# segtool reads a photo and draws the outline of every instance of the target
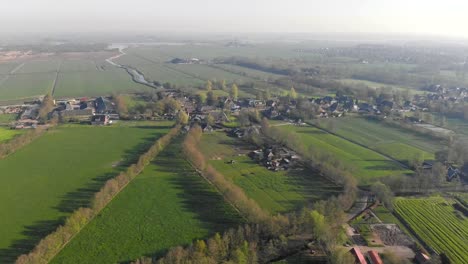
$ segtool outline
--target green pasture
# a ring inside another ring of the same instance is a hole
[[[180,138],[171,144],[139,175],[87,226],[59,253],[52,263],[118,263],[131,261],[143,255],[161,257],[169,248],[180,245],[187,245],[195,239],[203,239],[217,232],[222,232],[230,227],[235,227],[243,221],[237,214],[232,207],[224,202],[223,197],[219,194],[200,176],[194,170],[183,157],[181,149],[182,140]]]
[[[137,158],[154,140],[167,132],[171,123],[167,122],[159,122],[125,125],[121,122],[119,126],[99,127],[80,125],[71,125],[52,129],[28,145],[18,150],[0,161],[0,200],[4,202],[0,203],[0,263],[9,263],[18,255],[28,251],[43,237],[55,229],[69,213],[81,206],[87,206],[95,192],[99,189],[106,180],[114,176]]]

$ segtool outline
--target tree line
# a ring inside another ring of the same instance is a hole
[[[39,128],[29,130],[29,131],[23,134],[16,136],[10,140],[4,143],[0,144],[0,159],[2,159],[9,155],[13,153],[22,147],[30,143],[39,137],[47,131],[47,128],[41,127],[37,127]]]
[[[180,131],[181,125],[178,124],[174,127],[165,135],[157,140],[146,152],[141,155],[136,163],[128,167],[126,171],[122,172],[114,178],[107,181],[101,189],[93,197],[90,208],[80,208],[75,211],[66,219],[64,224],[58,227],[55,231],[39,241],[35,247],[31,252],[19,256],[15,263],[20,264],[31,263],[38,264],[47,263],[52,260],[55,255],[59,253],[61,249],[91,221],[102,209],[140,173],[142,172],[146,165],[160,153]]]
[[[307,208],[285,215],[271,215],[259,207],[257,203],[248,197],[241,188],[225,178],[226,177],[208,164],[203,154],[198,150],[202,135],[202,130],[196,124],[188,133],[183,144],[184,152],[187,158],[206,180],[213,184],[234,207],[248,220],[249,224],[226,231],[223,235],[217,234],[207,240],[197,240],[185,248],[179,246],[171,249],[163,258],[159,259],[144,256],[133,263],[139,264],[160,263],[158,264],[175,263],[266,263],[281,258],[306,247],[307,243],[314,241],[318,247],[324,249],[332,263],[350,263],[353,259],[351,255],[345,251],[339,249],[335,246],[343,243],[346,237],[342,225],[347,219],[342,207],[340,199],[334,197],[328,200],[318,202]],[[307,239],[302,239],[302,243],[293,243],[291,239],[306,234]]]
[[[261,132],[267,137],[297,152],[302,156],[304,165],[310,168],[310,169],[319,171],[324,176],[330,179],[337,184],[344,187],[344,193],[337,197],[340,202],[340,204],[344,210],[349,209],[353,204],[357,194],[357,182],[352,174],[355,168],[345,164],[340,160],[336,158],[333,154],[322,149],[318,149],[312,146],[308,148],[303,144],[298,136],[293,132],[289,132],[278,127],[270,126],[268,121],[265,117],[261,123]]]

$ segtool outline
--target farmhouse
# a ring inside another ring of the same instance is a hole
[[[94,125],[106,125],[110,124],[109,116],[107,115],[103,115],[102,114],[98,115],[92,116],[91,120],[91,124]]]

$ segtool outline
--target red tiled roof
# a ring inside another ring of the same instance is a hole
[[[354,255],[356,259],[356,263],[363,264],[367,264],[367,263],[364,256],[363,255],[358,247],[354,247],[350,250],[353,255]]]
[[[368,251],[369,256],[372,262],[372,264],[383,264],[383,262],[379,255],[376,251],[372,250],[370,251]]]

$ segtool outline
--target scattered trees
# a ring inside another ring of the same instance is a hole
[[[128,115],[128,108],[127,103],[125,100],[124,96],[120,95],[115,95],[117,96],[113,96],[114,102],[115,102],[118,113],[123,117],[129,116]]]
[[[207,92],[211,92],[213,90],[213,86],[211,81],[209,80],[206,82],[205,89]]]
[[[297,99],[297,95],[298,96],[296,91],[294,87],[291,87],[290,92],[289,94],[290,98],[295,99]]]
[[[177,120],[179,124],[185,125],[188,124],[189,118],[188,114],[184,111],[180,110],[182,111],[179,111]]]
[[[234,82],[231,87],[230,95],[233,100],[236,101],[237,101],[238,97],[238,87]]]
[[[386,185],[379,181],[374,183],[371,186],[371,192],[375,195],[377,199],[385,205],[389,210],[393,210],[393,200],[394,196],[390,188]]]
[[[38,117],[40,121],[45,122],[49,119],[48,116],[50,112],[54,109],[54,100],[51,94],[49,93],[44,97],[39,110],[39,114]]]

